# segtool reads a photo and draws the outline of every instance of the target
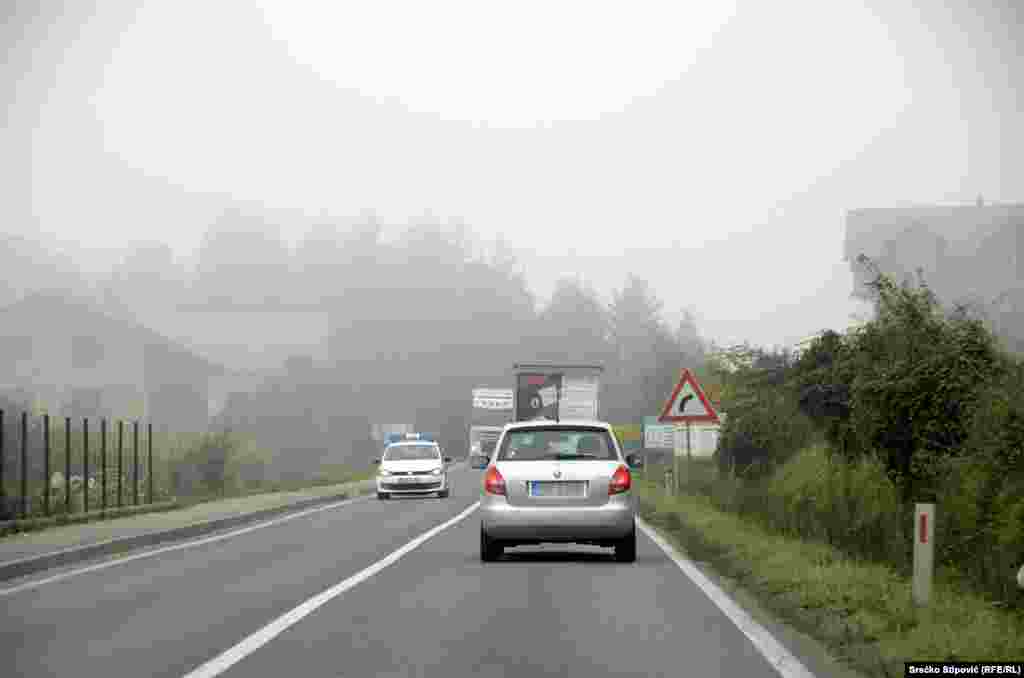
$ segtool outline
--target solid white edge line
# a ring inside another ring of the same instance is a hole
[[[667,555],[735,625],[783,678],[816,678],[816,676],[782,645],[769,631],[759,624],[721,589],[704,575],[694,563],[676,551],[674,547],[661,535],[638,516],[637,521],[642,531],[664,551]]]
[[[369,497],[363,496],[330,503],[287,515],[221,534],[171,545],[65,572],[41,579],[27,582],[8,588],[0,589],[0,597],[14,594],[73,577],[160,554],[193,547],[224,540],[254,531],[317,513],[341,507],[356,502],[365,500]]]
[[[479,507],[478,500],[458,515],[442,524],[431,529],[370,566],[300,604],[227,650],[187,674],[184,678],[212,678],[222,673],[331,600],[376,574],[445,529],[463,520]]]

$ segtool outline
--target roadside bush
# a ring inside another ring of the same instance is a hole
[[[862,455],[879,454],[899,484],[904,502],[934,499],[947,461],[962,454],[980,390],[997,377],[1002,366],[997,341],[982,321],[962,311],[947,315],[923,281],[916,288],[900,287],[887,277],[880,274],[872,286],[878,291],[879,309],[877,318],[850,335],[839,355],[841,364],[832,373],[850,390],[848,426],[841,429],[845,436],[835,447]]]
[[[941,500],[942,514],[937,519],[940,561],[962,572],[978,585],[1002,600],[1023,602],[1014,582],[1016,571],[1024,561],[1024,363],[1008,358],[1003,375],[982,391],[964,449],[971,456],[947,464],[943,470]]]
[[[170,462],[171,484],[177,496],[199,496],[211,494],[222,495],[238,491],[237,463],[243,443],[238,436],[228,431],[196,434],[179,434],[175,436]]]
[[[785,463],[794,453],[810,443],[815,434],[812,422],[799,408],[793,398],[780,386],[770,385],[756,389],[752,388],[729,404],[729,414],[722,427],[716,456],[721,470],[750,479],[767,477],[776,468]]]
[[[789,535],[826,542],[850,555],[903,565],[905,560],[902,519],[903,514],[897,489],[885,472],[884,466],[879,460],[869,457],[849,463],[830,453],[826,446],[819,444],[804,449],[766,481],[763,492],[764,508],[759,513],[768,527]]]

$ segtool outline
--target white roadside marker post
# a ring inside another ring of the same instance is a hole
[[[935,503],[916,503],[915,508],[913,564],[913,577],[912,592],[914,602],[919,606],[926,606],[930,601],[934,568],[934,527]]]

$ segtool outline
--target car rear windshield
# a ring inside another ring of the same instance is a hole
[[[384,459],[388,461],[415,460],[435,459],[440,458],[439,448],[435,445],[415,444],[410,445],[394,445],[387,448]]]
[[[613,442],[607,430],[599,428],[563,427],[546,427],[508,431],[503,440],[497,457],[497,461],[581,460],[617,460],[618,456]]]

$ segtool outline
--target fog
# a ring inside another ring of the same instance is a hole
[[[602,360],[613,366],[608,382],[632,392],[609,398],[606,415],[628,417],[657,407],[666,376],[714,345],[788,346],[824,328],[842,330],[870,311],[849,258],[847,213],[863,208],[1010,203],[1022,201],[1021,9],[1009,0],[979,10],[968,2],[738,2],[698,10],[667,2],[618,5],[595,3],[517,3],[515,12],[489,14],[476,3],[371,3],[333,7],[291,2],[6,3],[0,174],[7,189],[1,206],[5,305],[42,291],[70,296],[216,366],[220,376],[201,378],[211,414],[244,419],[292,407],[303,431],[300,448],[326,448],[339,429],[357,441],[367,421],[419,419],[458,441],[472,386],[507,385],[507,371],[517,359]],[[90,388],[110,385],[40,367],[38,355],[5,361],[4,388],[67,394],[71,382]],[[963,265],[942,274],[951,296],[959,296],[990,264],[960,252]],[[861,222],[871,256],[881,256],[895,221]],[[1012,265],[975,294],[989,300],[1019,284]],[[986,226],[996,244],[1022,220],[1013,210]],[[247,410],[228,398],[255,392],[286,393]],[[911,271],[922,264],[911,246],[903,258],[886,249],[893,269]],[[937,229],[952,242],[975,222],[968,215]],[[284,368],[293,356],[306,356],[313,366]]]

